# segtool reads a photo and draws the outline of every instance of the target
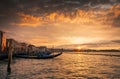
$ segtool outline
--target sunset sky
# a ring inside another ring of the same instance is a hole
[[[68,46],[66,47],[72,46],[74,47],[81,46],[81,48],[105,48],[120,49],[120,0],[1,0],[0,3],[0,30],[5,31],[7,36],[7,38],[12,38],[18,41],[36,45],[37,46],[44,46],[42,45],[51,46]]]

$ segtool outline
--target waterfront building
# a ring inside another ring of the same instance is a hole
[[[40,46],[39,48],[40,52],[45,52],[47,49],[47,47],[45,46]]]
[[[21,53],[27,53],[28,51],[28,44],[26,43],[20,43],[21,48],[20,46],[21,49]]]
[[[6,45],[6,37],[5,32],[0,31],[0,53],[5,53]]]

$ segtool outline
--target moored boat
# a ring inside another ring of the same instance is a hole
[[[55,54],[51,54],[45,55],[47,54],[43,55],[45,54],[41,55],[16,55],[17,58],[22,58],[35,59],[47,59],[54,58],[62,54],[62,52]]]

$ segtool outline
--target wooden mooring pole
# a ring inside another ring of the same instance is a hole
[[[11,73],[11,69],[12,57],[13,48],[12,44],[12,40],[11,39],[8,43],[7,49],[8,55],[8,61],[7,72],[10,73]]]

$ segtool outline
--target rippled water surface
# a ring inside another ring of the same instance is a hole
[[[7,62],[5,61],[0,61],[0,79],[120,79],[120,56],[119,58],[120,52],[114,53],[112,51],[112,55],[111,53],[102,53],[102,55],[97,53],[99,55],[93,55],[96,53],[84,54],[83,54],[75,52],[73,53],[64,53],[60,56],[53,59],[14,59],[12,62],[12,72],[9,76],[6,71],[7,66]],[[114,54],[117,55],[119,56],[114,56]],[[107,54],[109,55],[106,55]],[[110,55],[112,56],[109,56]]]

